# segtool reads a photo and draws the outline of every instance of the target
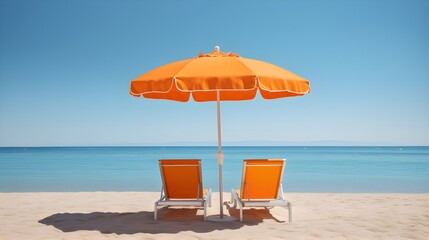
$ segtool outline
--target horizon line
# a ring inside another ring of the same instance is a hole
[[[217,147],[219,146],[215,145],[41,145],[39,146],[0,146],[0,148],[82,148],[89,147],[87,148],[96,147],[102,148],[113,147],[119,147],[117,148],[124,147],[124,148],[131,147]],[[225,145],[224,147],[429,147],[429,145]]]

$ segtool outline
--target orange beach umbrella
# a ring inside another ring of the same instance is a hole
[[[191,94],[195,102],[217,101],[218,148],[219,180],[220,202],[220,218],[223,218],[222,166],[223,162],[223,156],[221,142],[220,107],[220,101],[237,101],[254,99],[258,90],[264,99],[272,99],[301,96],[310,92],[310,86],[309,81],[295,74],[275,65],[265,62],[241,57],[237,54],[220,52],[216,45],[214,52],[207,54],[200,53],[198,57],[175,62],[164,65],[146,73],[131,81],[130,94],[136,97],[143,97],[147,98],[172,100],[181,102],[185,102],[189,101]]]

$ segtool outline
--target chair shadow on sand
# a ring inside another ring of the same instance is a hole
[[[204,222],[201,214],[197,214],[198,209],[178,208],[163,208],[158,210],[160,218],[157,221],[153,220],[153,212],[142,211],[140,212],[126,212],[122,213],[108,212],[76,213],[58,213],[47,217],[39,221],[39,223],[54,227],[64,232],[72,232],[82,230],[87,230],[98,231],[104,234],[126,234],[147,233],[151,234],[168,233],[174,234],[184,231],[192,231],[198,233],[205,233],[217,230],[223,230],[227,229],[232,230],[238,229],[246,225],[249,226],[257,225],[263,222],[263,219],[273,219],[278,222],[282,222],[273,217],[270,213],[268,209],[253,209],[245,210],[245,220],[243,224],[238,221],[224,222],[212,222],[208,221]],[[231,217],[239,217],[239,209],[231,208],[226,204]]]
[[[245,225],[249,225],[249,223],[256,222],[262,222],[264,218],[265,219],[271,219],[279,223],[284,223],[287,221],[280,220],[273,216],[270,212],[270,208],[264,207],[259,207],[257,208],[243,209],[244,221]],[[240,215],[239,211],[241,211],[237,208],[231,207],[227,204],[225,204],[230,216],[234,217],[239,220]]]

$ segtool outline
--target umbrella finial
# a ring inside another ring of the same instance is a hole
[[[219,52],[220,51],[220,47],[219,46],[215,46],[214,49],[215,52]]]

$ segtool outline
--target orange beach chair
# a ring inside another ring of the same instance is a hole
[[[159,160],[159,164],[162,181],[161,197],[154,205],[154,220],[157,220],[157,211],[159,206],[185,206],[204,207],[204,221],[207,217],[207,206],[211,207],[211,190],[203,189],[201,160],[197,159],[171,159],[167,160]]]
[[[255,159],[251,160],[243,160],[243,170],[241,183],[241,187],[239,191],[232,189],[231,198],[231,202],[235,207],[239,206],[240,210],[240,222],[243,222],[243,207],[265,207],[282,206],[288,208],[290,223],[292,220],[292,209],[291,202],[284,198],[284,196],[281,182],[285,163],[285,159]]]

